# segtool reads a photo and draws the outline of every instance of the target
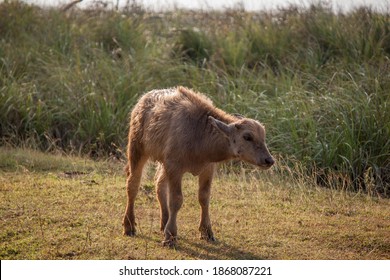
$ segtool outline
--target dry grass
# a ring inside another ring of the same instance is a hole
[[[1,259],[390,259],[390,200],[336,190],[311,187],[298,178],[283,177],[275,171],[266,173],[250,170],[235,175],[228,167],[221,169],[213,184],[211,212],[214,231],[218,241],[212,244],[200,240],[197,229],[200,209],[196,200],[197,194],[196,180],[190,176],[185,177],[184,188],[185,202],[179,214],[179,245],[173,250],[162,247],[160,243],[162,236],[159,231],[159,211],[152,183],[146,177],[137,201],[138,235],[133,238],[123,236],[121,222],[125,206],[125,178],[122,171],[122,164],[109,161],[99,162],[62,155],[49,155],[28,150],[17,150],[0,148],[0,199],[1,239],[0,254]]]

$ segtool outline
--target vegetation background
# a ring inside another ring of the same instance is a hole
[[[187,254],[177,254],[174,258],[333,258],[390,258],[389,222],[390,168],[390,11],[376,12],[366,6],[347,13],[335,13],[325,4],[316,4],[306,9],[293,6],[276,11],[248,12],[240,9],[220,11],[192,11],[178,10],[161,13],[150,12],[132,2],[122,10],[108,9],[101,4],[84,10],[51,8],[45,9],[15,1],[0,2],[0,140],[2,160],[0,167],[2,203],[1,216],[6,225],[2,231],[2,258],[120,258],[127,256],[117,255],[123,239],[110,243],[114,250],[100,254],[94,254],[90,233],[99,227],[91,225],[92,217],[71,224],[71,228],[82,227],[83,246],[61,249],[64,243],[47,238],[48,225],[60,223],[69,216],[42,218],[43,212],[35,213],[31,218],[38,231],[18,228],[23,207],[20,197],[41,196],[34,187],[62,186],[64,177],[79,185],[112,184],[122,192],[123,176],[112,164],[120,165],[124,158],[129,112],[139,97],[148,90],[183,85],[207,94],[217,106],[231,113],[240,113],[259,120],[266,125],[268,146],[279,162],[272,172],[274,183],[248,166],[235,163],[222,166],[220,172],[230,184],[247,182],[241,193],[249,202],[255,193],[280,201],[281,212],[288,205],[303,215],[310,208],[315,214],[308,221],[341,215],[347,216],[373,217],[373,223],[366,223],[372,235],[360,234],[362,241],[349,243],[341,238],[335,244],[344,250],[348,243],[355,253],[338,255],[331,250],[318,249],[316,254],[298,252],[292,240],[288,250],[279,237],[266,243],[279,250],[274,252],[265,243],[266,251],[236,250],[238,254],[228,255],[223,247],[230,241],[218,245],[221,253],[208,254],[209,247],[202,247],[205,252],[197,254],[198,243],[188,249]],[[130,258],[163,258],[165,253],[148,251],[153,225],[151,221],[150,231],[144,228],[143,239],[138,240],[143,252]],[[45,159],[43,154],[17,149],[19,147],[66,155],[65,162],[53,155]],[[77,208],[90,203],[91,195],[78,202],[70,195],[70,204]],[[69,158],[70,154],[103,160],[105,168],[86,159]],[[118,209],[102,210],[101,215],[112,212],[119,221],[123,205],[123,200]],[[39,253],[34,253],[18,243],[35,244]],[[99,196],[95,199],[119,203],[116,197]],[[327,206],[319,210],[309,203],[311,199]],[[231,201],[221,194],[220,199],[242,208],[239,201]],[[30,243],[23,239],[34,231],[36,242]],[[52,209],[46,205],[31,204],[31,208],[48,207],[58,214],[57,206]],[[297,218],[295,226],[305,225],[305,218]],[[146,193],[152,192],[151,182],[143,186]],[[315,239],[308,232],[300,242]],[[240,240],[235,248],[247,248]],[[247,224],[244,228],[248,233],[254,228]],[[289,187],[298,186],[298,194]],[[269,192],[265,191],[266,186],[273,186]],[[266,223],[279,223],[276,219]],[[109,232],[120,231],[120,227]],[[30,182],[23,181],[31,176]],[[256,183],[259,178],[265,182]]]

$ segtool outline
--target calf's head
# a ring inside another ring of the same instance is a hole
[[[275,162],[268,149],[265,142],[265,127],[258,122],[254,120],[246,118],[242,118],[235,122],[230,124],[227,124],[216,119],[210,116],[209,119],[212,125],[220,132],[222,136],[228,138],[232,152],[235,157],[258,166],[263,169],[269,169]]]

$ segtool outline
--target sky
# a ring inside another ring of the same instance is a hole
[[[119,6],[125,5],[127,1],[134,2],[145,5],[145,7],[155,10],[168,9],[174,7],[192,9],[218,9],[240,7],[244,7],[247,11],[264,10],[270,10],[287,6],[291,4],[295,4],[303,7],[308,6],[312,3],[318,2],[320,0],[83,0],[83,2],[76,5],[83,7],[93,4],[95,2],[102,2],[111,3],[112,7],[115,7],[119,2]],[[358,6],[371,6],[374,10],[386,11],[390,11],[390,0],[322,0],[322,2],[329,2],[335,10],[348,11]],[[54,6],[59,4],[62,5],[72,2],[72,0],[23,0],[24,2],[33,3],[40,5],[49,5]]]

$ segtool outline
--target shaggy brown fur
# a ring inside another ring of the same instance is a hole
[[[176,217],[183,201],[181,184],[183,173],[188,172],[199,176],[199,202],[201,206],[201,214],[200,227],[201,237],[207,240],[214,240],[209,215],[209,206],[210,188],[216,163],[234,158],[246,161],[265,169],[273,165],[274,161],[265,144],[265,129],[259,122],[244,117],[231,115],[213,106],[212,102],[205,96],[183,87],[152,91],[145,94],[138,102],[134,108],[131,115],[128,143],[127,188],[128,201],[123,223],[125,235],[135,235],[135,224],[134,205],[141,178],[143,166],[149,158],[160,163],[156,175],[157,196],[160,204],[161,214],[161,229],[164,233],[165,237],[163,244],[170,246],[175,245],[177,233]]]

